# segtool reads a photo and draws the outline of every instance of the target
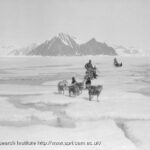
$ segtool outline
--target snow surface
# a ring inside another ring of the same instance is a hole
[[[88,150],[148,150],[150,146],[149,142],[150,138],[150,98],[147,94],[150,88],[149,80],[150,70],[150,61],[149,57],[119,57],[118,60],[123,62],[123,68],[115,68],[113,65],[113,57],[101,56],[65,57],[19,57],[1,58],[0,61],[0,113],[0,143],[4,141],[32,141],[37,142],[37,141],[80,142],[100,142],[100,145],[94,145],[90,146],[86,145],[55,146],[51,145],[21,146],[4,146],[0,145],[0,149],[4,150],[21,149],[29,150],[40,149],[79,150],[77,149]],[[61,80],[66,79],[70,84],[72,75],[76,77],[78,81],[82,81],[85,73],[84,64],[91,58],[93,62],[93,64],[97,66],[99,78],[91,81],[93,85],[103,85],[103,90],[99,98],[99,102],[97,102],[95,96],[92,101],[88,101],[88,93],[85,89],[82,94],[77,97],[70,97],[67,90],[64,95],[58,94],[57,89],[57,83]]]

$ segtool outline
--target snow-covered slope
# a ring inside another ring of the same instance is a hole
[[[111,47],[109,46],[105,43],[98,42],[95,38],[92,38],[92,39],[85,43],[80,45],[80,54],[83,55],[90,55],[88,54],[93,55],[100,55],[98,54],[106,55],[110,55],[114,56],[112,55],[117,55],[116,51]]]
[[[138,56],[138,55],[141,56],[146,56],[150,55],[150,53],[147,52],[143,50],[135,48],[136,47],[126,47],[119,45],[121,46],[115,46],[117,45],[113,46],[113,47],[119,56],[135,56],[133,55]]]
[[[13,49],[13,51],[9,52],[8,55],[12,55],[16,56],[21,55],[26,55],[33,49],[38,45],[34,43],[26,47],[17,49]]]
[[[7,56],[10,52],[16,48],[15,46],[11,45],[6,46],[2,45],[0,45],[0,56]]]
[[[67,34],[61,33],[59,33],[58,36],[59,39],[65,44],[73,48],[77,46],[77,43],[75,41],[75,37],[73,37]]]
[[[28,53],[27,55],[37,55],[46,56],[55,55],[53,56],[58,55],[73,55],[77,53],[79,46],[72,37],[66,34],[61,33],[59,34],[57,35],[59,36],[56,36],[50,40],[48,40],[38,46]]]

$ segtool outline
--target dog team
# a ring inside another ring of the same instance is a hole
[[[98,99],[101,92],[103,88],[103,86],[101,85],[91,85],[91,81],[92,79],[96,79],[98,75],[96,73],[96,67],[93,67],[92,62],[90,59],[89,62],[85,64],[86,72],[86,74],[84,78],[83,82],[77,82],[75,78],[76,77],[72,77],[71,85],[68,85],[68,82],[65,80],[59,82],[57,86],[58,87],[58,91],[60,94],[64,94],[66,89],[67,90],[69,91],[69,96],[77,96],[81,94],[83,89],[87,89],[88,91],[89,96],[89,100],[91,101],[93,96],[97,96],[97,101],[99,101],[99,99]]]

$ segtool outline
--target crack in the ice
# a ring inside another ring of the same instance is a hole
[[[17,108],[22,109],[31,109],[29,108],[35,109],[42,112],[47,111],[51,111],[56,117],[55,119],[49,120],[44,120],[36,116],[32,116],[32,113],[31,115],[27,120],[11,121],[1,121],[0,119],[0,126],[10,126],[21,127],[33,125],[38,125],[40,124],[45,125],[58,127],[63,128],[74,128],[76,126],[74,120],[67,115],[64,109],[67,107],[68,107],[69,104],[57,104],[37,102],[35,103],[29,102],[31,103],[22,103],[21,99],[19,98],[23,96],[12,96],[8,98],[7,101],[12,104]]]
[[[125,123],[125,122],[120,121],[118,120],[114,120],[117,126],[117,127],[121,129],[125,137],[130,141],[137,147],[140,143],[140,141],[134,136],[130,133],[129,134],[128,128]]]
[[[44,125],[56,127],[63,128],[75,128],[75,124],[73,120],[69,120],[71,119],[66,117],[64,118],[63,116],[59,116],[55,119],[49,120],[43,120],[35,116],[29,116],[31,117],[26,120],[10,121],[0,121],[0,126],[4,126],[19,127],[23,127],[35,125]]]

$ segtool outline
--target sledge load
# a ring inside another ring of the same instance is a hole
[[[122,63],[123,62],[119,63],[116,58],[114,58],[114,66],[117,67],[122,67]]]

